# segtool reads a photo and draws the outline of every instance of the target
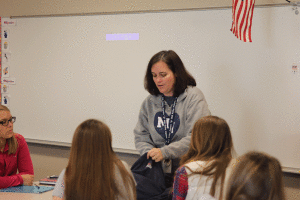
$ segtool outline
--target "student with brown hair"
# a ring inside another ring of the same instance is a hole
[[[11,116],[10,110],[6,106],[0,105],[0,189],[20,185],[33,185],[34,173],[33,166],[28,147],[26,142],[23,136],[17,133],[13,133],[13,124],[17,118]]]
[[[270,156],[264,153],[258,152],[250,152],[238,158],[238,163],[233,172],[229,180],[230,184],[227,191],[226,200],[284,200],[285,198],[283,185],[282,174],[282,170],[281,166],[279,162],[276,158]]]
[[[59,177],[53,192],[53,199],[78,200],[94,200],[98,199],[113,200],[131,200],[136,199],[135,182],[128,166],[126,163],[118,159],[111,146],[112,140],[112,136],[109,127],[102,122],[94,119],[90,119],[81,123],[76,129],[73,137],[70,156],[67,168],[63,170]]]
[[[192,130],[191,142],[189,150],[182,158],[180,162],[181,167],[177,169],[173,186],[173,200],[194,199],[200,199],[209,196],[214,197],[217,199],[223,199],[225,189],[225,185],[229,176],[229,172],[233,165],[234,159],[232,159],[232,154],[234,150],[230,129],[225,120],[215,116],[207,116],[199,119],[195,124]]]

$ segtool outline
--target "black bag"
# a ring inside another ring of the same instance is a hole
[[[165,181],[164,173],[162,167],[162,163],[160,162],[156,162],[151,159],[147,159],[147,153],[146,153],[138,159],[133,165],[131,168],[134,177],[137,184],[136,188],[137,194],[137,200],[166,200],[171,198],[170,192],[171,188],[166,188]]]

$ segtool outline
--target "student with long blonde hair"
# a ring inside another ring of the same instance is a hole
[[[238,163],[233,172],[230,178],[230,185],[227,191],[226,200],[285,200],[284,192],[282,176],[282,170],[281,166],[279,162],[276,158],[270,156],[264,153],[258,152],[250,152],[238,158]]]
[[[16,118],[11,115],[10,110],[6,106],[0,105],[0,189],[14,186],[21,185],[29,186],[33,184],[34,177],[34,173],[33,166],[29,151],[28,146],[23,136],[13,131],[13,123],[15,122]]]
[[[53,192],[53,199],[80,200],[97,200],[101,199],[106,200],[111,200],[120,199],[129,200],[136,199],[135,182],[128,166],[126,163],[118,159],[111,146],[112,140],[112,136],[109,127],[102,122],[94,119],[90,119],[81,123],[76,129],[73,137],[70,156],[67,168],[63,170],[58,179],[58,181]]]
[[[190,148],[186,154],[182,158],[180,162],[181,167],[177,169],[173,186],[173,200],[194,199],[200,199],[209,196],[219,199],[223,199],[227,177],[228,177],[234,160],[232,159],[233,145],[230,129],[225,120],[215,116],[207,116],[199,119],[194,125],[192,131]]]

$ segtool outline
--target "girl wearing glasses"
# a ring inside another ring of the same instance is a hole
[[[0,188],[5,188],[20,185],[32,185],[33,183],[34,175],[33,166],[28,147],[26,142],[23,136],[17,133],[13,133],[13,124],[16,118],[11,116],[10,110],[6,106],[0,105]],[[17,175],[17,171],[19,172]]]

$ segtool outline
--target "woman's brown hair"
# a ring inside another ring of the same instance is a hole
[[[226,169],[232,159],[233,145],[230,129],[228,125],[225,120],[220,118],[216,116],[207,116],[199,119],[194,125],[192,130],[191,141],[190,147],[188,151],[182,158],[179,165],[184,165],[190,162],[199,160],[200,161],[207,161],[211,163],[201,171],[192,171],[192,174],[198,174],[208,176],[214,179],[210,191],[210,195],[215,196],[217,182],[221,179],[220,199],[222,199],[223,189],[226,172]]]
[[[184,92],[188,85],[189,86],[196,86],[196,82],[192,75],[186,70],[182,61],[178,55],[172,50],[168,50],[170,51],[161,51],[155,54],[150,60],[147,67],[146,74],[144,80],[144,86],[147,91],[152,95],[156,95],[160,94],[160,93],[153,80],[153,76],[151,70],[153,65],[158,62],[162,61],[167,64],[167,65],[172,72],[173,72],[176,79],[174,87],[174,96],[178,97],[180,94]]]
[[[65,175],[65,199],[68,200],[97,200],[95,199],[115,200],[117,196],[121,196],[125,199],[136,199],[135,184],[133,178],[126,169],[121,161],[118,159],[111,146],[112,138],[110,130],[108,126],[102,122],[94,119],[90,119],[81,123],[76,129],[73,137],[70,156]],[[126,190],[130,195],[133,190],[133,196],[124,197],[117,185],[115,175],[116,170],[116,166],[120,172]]]
[[[11,138],[7,139],[6,140],[8,144],[9,149],[8,150],[8,155],[13,154],[15,154],[17,150],[18,146],[18,142],[16,138],[15,139],[15,135],[14,134]],[[10,112],[10,111],[6,106],[2,105],[0,105],[0,112],[2,111],[6,112]]]
[[[283,185],[282,174],[282,169],[279,161],[275,158],[268,155],[264,153],[258,152],[249,152],[238,159],[238,163],[233,172],[230,178],[230,185],[227,191],[226,200],[285,200]]]

